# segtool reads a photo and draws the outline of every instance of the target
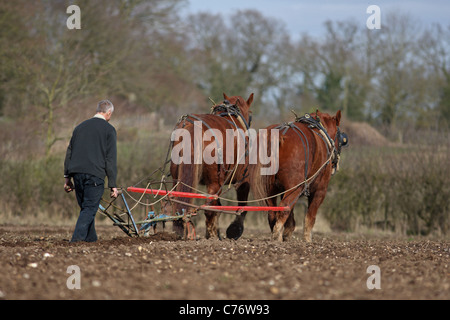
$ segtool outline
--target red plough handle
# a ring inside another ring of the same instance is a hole
[[[204,206],[200,206],[200,208],[205,209],[214,209],[230,211],[240,211],[238,210],[247,211],[289,211],[292,209],[288,206],[284,207],[268,206],[210,206],[202,205]]]
[[[191,198],[206,199],[214,200],[218,198],[217,196],[213,195],[207,195],[195,193],[186,192],[170,191],[151,189],[140,188],[132,187],[128,187],[127,190],[129,192],[150,194],[163,196],[169,194],[170,196],[177,197]],[[204,205],[199,208],[206,209],[214,209],[230,211],[237,211],[241,210],[246,211],[289,211],[292,209],[288,206],[283,207],[269,206],[208,206]]]

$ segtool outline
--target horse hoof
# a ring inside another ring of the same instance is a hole
[[[226,235],[228,239],[232,239],[237,240],[241,237],[244,228],[239,224],[235,223],[233,223],[227,228],[226,233]]]
[[[210,239],[214,240],[212,239],[222,240],[222,238],[220,232],[221,231],[212,232],[207,230],[206,235],[205,233],[205,237],[206,239]]]

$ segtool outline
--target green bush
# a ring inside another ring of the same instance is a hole
[[[422,234],[447,235],[449,230],[450,194],[450,152],[449,143],[440,142],[429,146],[413,146],[361,147],[353,146],[343,150],[340,170],[331,180],[327,196],[320,210],[322,215],[327,219],[334,230],[356,232],[361,226],[393,231],[400,234]],[[79,209],[73,194],[67,195],[63,189],[63,169],[64,153],[60,152],[47,159],[0,159],[0,173],[2,180],[0,187],[0,215],[2,223],[15,222],[28,223],[32,221],[44,224],[62,223],[77,218]],[[164,163],[168,149],[170,132],[141,132],[132,139],[118,139],[118,184],[122,187],[132,186],[142,180],[141,186],[145,186],[148,177]],[[248,214],[249,222],[266,225],[266,217],[258,214]],[[230,219],[223,215],[221,225],[225,227]],[[234,192],[230,192],[227,196],[234,197]],[[160,175],[155,175],[154,179],[159,179]]]
[[[332,178],[327,197],[322,208],[323,213],[334,229],[339,230],[354,231],[357,227],[362,225],[371,228],[380,228],[403,234],[447,234],[449,221],[450,177],[450,149],[446,147],[432,146],[428,147],[393,147],[371,148],[358,147],[344,151],[341,163],[341,170]]]

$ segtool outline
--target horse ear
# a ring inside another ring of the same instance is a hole
[[[253,92],[249,97],[247,101],[247,105],[250,106],[252,104],[254,95]]]
[[[224,93],[223,92],[223,96],[225,100],[229,100],[229,97]]]
[[[338,110],[335,117],[336,121],[336,126],[339,126],[340,125],[341,115],[341,110]]]

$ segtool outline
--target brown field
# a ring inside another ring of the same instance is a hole
[[[129,238],[114,226],[97,226],[99,237],[98,243],[69,244],[73,227],[39,226],[0,226],[0,298],[8,300],[17,299],[125,299],[238,300],[357,299],[450,299],[450,241],[423,239],[405,239],[330,233],[314,235],[314,243],[308,244],[296,237],[289,242],[279,243],[271,242],[268,230],[246,230],[242,238],[237,241],[229,240],[207,240],[202,238],[202,229],[198,230],[199,240],[191,242],[176,240],[170,233],[162,233],[146,238]],[[367,289],[367,280],[370,276],[366,269],[371,265],[379,266],[381,273],[381,289]],[[66,283],[71,274],[66,271],[70,265],[79,265],[81,289],[68,289]]]

